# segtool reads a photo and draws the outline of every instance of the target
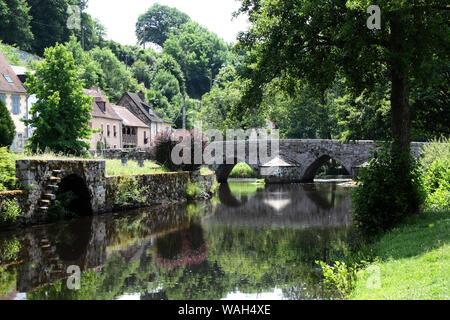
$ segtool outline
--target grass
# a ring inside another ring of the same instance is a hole
[[[257,176],[256,175],[251,167],[247,164],[242,162],[235,165],[229,176],[231,178],[254,178]]]
[[[403,225],[384,235],[371,246],[376,257],[375,261],[367,266],[359,273],[355,288],[349,298],[360,300],[374,300],[433,299],[450,299],[450,211],[443,212],[428,212],[418,217],[412,218]],[[366,284],[374,274],[374,269],[380,276],[380,285],[371,288]]]
[[[115,175],[132,175],[149,174],[156,173],[169,172],[169,170],[153,162],[148,160],[144,161],[144,166],[142,167],[139,166],[137,161],[129,160],[125,166],[122,165],[121,160],[105,160],[106,164],[106,175],[110,176]]]

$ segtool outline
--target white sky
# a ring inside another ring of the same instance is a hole
[[[111,39],[125,45],[135,45],[137,41],[135,34],[135,25],[139,16],[147,11],[156,2],[170,7],[174,7],[190,16],[192,20],[206,27],[227,42],[236,42],[236,37],[239,31],[244,31],[248,29],[248,22],[246,17],[242,16],[232,20],[232,13],[236,11],[240,6],[240,2],[236,0],[161,0],[157,1],[151,0],[89,0],[87,11],[92,17],[97,18],[106,27],[107,39]]]

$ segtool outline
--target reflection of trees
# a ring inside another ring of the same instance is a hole
[[[155,256],[155,260],[158,266],[165,268],[172,268],[170,269],[178,268],[184,265],[193,264],[200,264],[207,258],[208,250],[203,237],[203,230],[201,226],[192,222],[189,228],[166,234],[158,238],[156,244],[157,250]]]

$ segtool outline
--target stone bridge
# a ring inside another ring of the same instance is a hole
[[[216,174],[218,182],[226,182],[233,168],[237,163],[244,162],[248,164],[260,178],[265,178],[267,183],[279,183],[312,182],[319,168],[332,158],[342,165],[352,177],[356,176],[358,168],[370,159],[372,150],[377,149],[376,142],[367,140],[353,141],[345,144],[337,140],[307,139],[291,139],[287,140],[278,140],[278,148],[276,140],[262,140],[222,141],[212,142],[209,147],[213,156],[223,154],[222,162],[216,161],[210,167]],[[424,143],[411,142],[411,154],[417,158]]]

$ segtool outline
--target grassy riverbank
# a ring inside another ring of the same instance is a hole
[[[411,218],[399,227],[387,233],[370,246],[375,257],[375,261],[364,268],[358,275],[355,288],[348,298],[365,300],[374,299],[450,299],[450,211],[442,212],[427,212],[418,217]],[[368,285],[374,278],[376,283],[377,271],[379,271],[380,286]]]

